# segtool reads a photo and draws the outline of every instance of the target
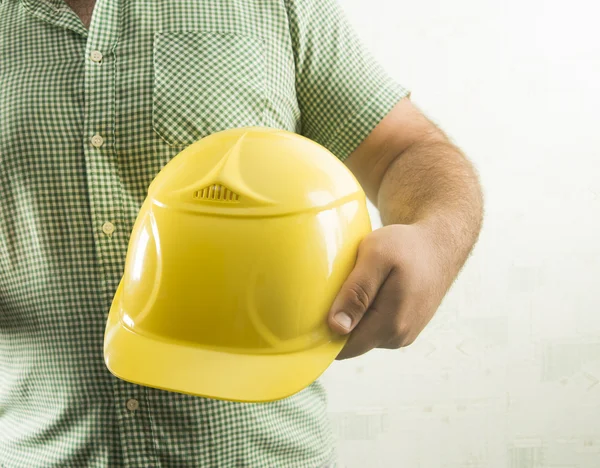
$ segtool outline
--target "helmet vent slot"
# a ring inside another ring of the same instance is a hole
[[[235,203],[239,202],[239,195],[226,187],[219,184],[214,184],[194,192],[194,198],[198,200],[202,200],[222,202],[227,203]]]

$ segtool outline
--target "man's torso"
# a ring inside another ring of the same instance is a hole
[[[102,362],[102,342],[107,311],[122,272],[128,237],[150,181],[167,161],[187,145],[212,132],[235,126],[264,125],[299,131],[299,113],[295,91],[293,54],[284,2],[220,0],[206,1],[99,1],[88,31],[70,9],[60,1],[0,1],[0,314],[0,467],[85,466],[314,466],[330,458],[332,443],[325,411],[325,394],[318,382],[290,399],[263,405],[226,403],[140,387],[113,378]],[[108,236],[102,227],[111,222],[116,230]],[[132,412],[126,404],[134,398],[140,407]]]

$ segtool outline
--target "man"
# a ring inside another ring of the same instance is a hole
[[[338,359],[355,357],[375,348],[397,348],[409,345],[427,324],[471,250],[480,229],[482,206],[479,184],[469,163],[457,148],[409,102],[407,91],[391,80],[361,46],[335,0],[97,0],[0,0],[0,465],[4,467],[304,467],[326,466],[334,461],[333,438],[327,422],[325,393],[318,381],[290,398],[267,404],[241,404],[204,399],[137,386],[114,378],[103,365],[102,344],[107,312],[123,270],[128,237],[150,181],[184,147],[210,133],[232,127],[260,125],[297,131],[325,146],[348,165],[380,211],[386,226],[373,232],[362,243],[355,268],[332,307],[329,321],[334,332],[352,335]]]

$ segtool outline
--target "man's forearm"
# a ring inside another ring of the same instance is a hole
[[[448,274],[453,277],[464,264],[478,237],[481,226],[483,213],[483,198],[477,176],[471,164],[458,148],[453,145],[443,136],[436,136],[416,142],[404,151],[390,166],[384,176],[378,193],[377,204],[384,224],[416,224],[422,226],[437,246],[440,256],[445,258],[444,264]]]

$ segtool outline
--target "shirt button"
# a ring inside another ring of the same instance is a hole
[[[134,399],[130,399],[126,401],[126,406],[129,411],[135,411],[139,408],[139,404],[138,400]]]
[[[115,227],[113,223],[109,222],[105,222],[102,227],[102,230],[105,234],[110,236],[115,231]]]
[[[91,139],[91,143],[94,147],[99,148],[103,145],[104,141],[104,140],[102,136],[98,134],[95,134]]]
[[[90,53],[90,58],[93,62],[98,63],[98,64],[102,62],[103,58],[103,54],[99,51],[97,50],[95,50]]]

